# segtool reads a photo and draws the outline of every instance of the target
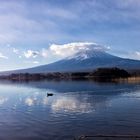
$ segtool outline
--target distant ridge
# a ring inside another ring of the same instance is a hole
[[[25,69],[12,71],[6,72],[2,72],[7,74],[16,73],[38,73],[57,72],[66,72],[91,71],[98,68],[105,67],[109,68],[112,67],[116,67],[128,70],[135,69],[135,70],[140,69],[140,61],[138,60],[127,59],[115,56],[108,53],[104,51],[98,50],[87,50],[83,51],[83,50],[74,54],[59,61],[57,61],[53,63],[36,67],[32,68]]]

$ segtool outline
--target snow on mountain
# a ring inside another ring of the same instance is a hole
[[[70,60],[70,59],[83,60],[93,58],[99,58],[97,59],[104,58],[110,58],[113,56],[109,54],[104,51],[98,50],[82,50],[78,52],[73,55],[70,56],[65,58],[65,59]]]

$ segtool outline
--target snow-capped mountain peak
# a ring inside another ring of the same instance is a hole
[[[66,60],[74,59],[77,60],[83,60],[88,59],[93,57],[96,58],[100,58],[109,57],[113,56],[109,54],[102,50],[97,50],[90,49],[86,50],[82,50],[78,52],[77,52],[74,54],[70,56],[66,57]]]

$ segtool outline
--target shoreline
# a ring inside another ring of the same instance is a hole
[[[115,67],[111,68],[99,68],[91,72],[60,72],[42,73],[14,73],[7,75],[0,75],[0,80],[4,80],[19,81],[34,81],[51,80],[91,80],[99,82],[131,82],[135,81],[139,82],[140,80],[140,74],[138,73],[132,73],[125,71],[127,70],[116,68],[118,67]]]
[[[117,77],[116,79],[116,77],[98,76],[82,76],[84,77],[76,76],[53,76],[49,77],[45,76],[37,77],[33,74],[31,77],[26,76],[22,76],[22,77],[18,75],[18,77],[16,74],[16,77],[10,76],[0,76],[0,81],[8,81],[23,82],[38,81],[82,81],[80,80],[87,81],[92,81],[97,82],[108,83],[106,82],[110,83],[112,82],[115,83],[140,83],[140,76],[132,76],[121,78],[123,77]]]

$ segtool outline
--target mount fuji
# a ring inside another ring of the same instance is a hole
[[[57,72],[73,72],[88,71],[92,71],[95,69],[103,67],[103,68],[107,67],[107,68],[111,67],[115,67],[122,68],[128,70],[135,69],[133,70],[140,69],[140,61],[138,60],[127,59],[115,56],[108,53],[104,51],[98,50],[82,50],[70,56],[63,59],[50,64],[38,66],[38,67],[31,68],[19,70],[9,72],[12,73],[38,73]]]

